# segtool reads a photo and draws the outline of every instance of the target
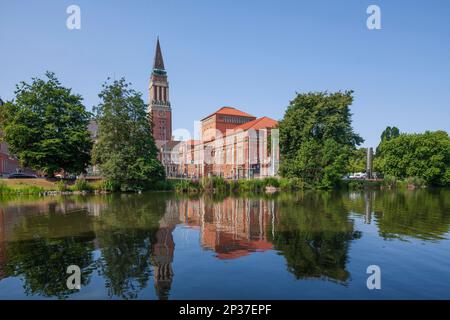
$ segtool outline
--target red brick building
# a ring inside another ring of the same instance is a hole
[[[179,175],[184,177],[197,178],[208,176],[219,176],[230,179],[273,176],[277,175],[279,162],[278,138],[277,124],[276,120],[266,117],[257,118],[233,107],[223,107],[201,120],[201,139],[182,142],[178,149]]]

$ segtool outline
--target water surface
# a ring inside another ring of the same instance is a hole
[[[253,197],[184,197],[169,193],[156,193],[89,196],[0,198],[0,299],[300,299],[450,299],[450,190],[436,190],[375,191],[363,192],[309,192]],[[77,265],[82,269],[81,290],[69,290],[66,285],[68,265]],[[381,269],[381,290],[369,290],[366,285],[368,265],[378,265]]]

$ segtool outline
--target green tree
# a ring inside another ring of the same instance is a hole
[[[339,182],[342,175],[348,172],[349,159],[359,144],[363,142],[362,138],[353,131],[351,124],[351,114],[349,108],[353,100],[353,91],[331,93],[324,92],[300,94],[292,101],[279,125],[280,133],[280,150],[282,158],[281,175],[288,177],[298,177],[315,186],[328,188],[334,186]]]
[[[380,155],[377,156],[377,165],[383,174],[394,176],[398,178],[419,177],[425,180],[428,185],[446,186],[450,186],[450,138],[446,131],[442,131],[430,132],[428,131],[422,134],[401,134],[397,137],[389,140],[385,140],[380,143]]]
[[[349,172],[365,172],[366,168],[367,156],[367,148],[357,148],[352,154],[349,161]]]
[[[380,138],[381,140],[381,142],[390,140],[399,136],[400,134],[400,132],[398,128],[394,126],[395,127],[392,127],[388,126],[382,133]],[[376,154],[380,154],[381,150],[380,149],[380,144],[376,149]]]
[[[95,109],[98,126],[98,139],[93,150],[93,164],[98,165],[102,175],[107,179],[117,185],[124,191],[145,189],[151,187],[153,183],[164,178],[164,169],[157,158],[157,149],[153,140],[150,120],[146,111],[146,106],[142,99],[140,94],[129,88],[130,84],[123,78],[110,84],[104,84],[103,89],[99,96],[102,101]]]
[[[88,127],[90,116],[83,105],[81,96],[72,94],[70,89],[63,87],[53,72],[46,72],[46,80],[33,78],[31,84],[23,82],[17,85],[16,96],[14,100],[6,103],[0,107],[0,126],[4,134],[3,139],[8,143],[10,152],[18,158],[22,166],[45,172],[50,176],[61,170],[72,173],[82,173],[90,162],[90,154],[92,147],[92,142]]]

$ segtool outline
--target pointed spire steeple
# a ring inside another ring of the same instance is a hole
[[[156,70],[165,70],[164,65],[164,63],[160,46],[159,37],[157,39],[156,49],[155,53],[153,69]]]

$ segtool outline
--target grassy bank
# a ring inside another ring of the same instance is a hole
[[[211,193],[217,194],[238,193],[247,194],[270,193],[280,191],[293,191],[307,189],[313,189],[313,187],[305,183],[301,179],[295,178],[279,178],[269,177],[262,179],[252,179],[228,180],[218,177],[211,177],[198,180],[177,179],[179,180],[166,180],[158,182],[148,188],[147,191],[175,191],[181,194],[190,194]],[[105,193],[116,192],[120,191],[120,186],[114,184],[104,180],[94,181],[81,180],[73,181],[50,181],[43,179],[4,179],[0,181],[0,195],[17,195],[50,194]],[[401,180],[391,177],[385,177],[385,180],[352,180],[342,181],[340,188],[353,190],[370,189],[386,189],[405,188],[410,189],[421,188],[426,186],[423,180],[415,177]]]
[[[269,177],[262,179],[252,179],[228,180],[218,177],[211,177],[209,178],[205,178],[198,180],[178,180],[175,184],[175,191],[178,193],[199,193],[203,192],[212,193],[257,193],[272,192],[280,190],[281,191],[291,191],[300,190],[308,187],[302,180],[298,179],[275,178]]]
[[[120,190],[120,186],[114,184],[110,182],[102,180],[92,181],[85,180],[67,181],[51,181],[44,179],[2,179],[0,182],[0,195],[20,195],[43,194],[55,194],[88,193],[105,193],[116,192]],[[158,182],[151,186],[148,190],[161,191],[166,191],[175,190],[176,181],[167,180]]]
[[[60,182],[56,182],[43,179],[5,179],[0,181],[0,194],[21,194],[25,195],[30,194],[40,194],[54,192],[64,192],[87,191],[91,191],[95,189],[93,183],[86,182],[80,183],[72,183],[70,186],[68,183]]]

